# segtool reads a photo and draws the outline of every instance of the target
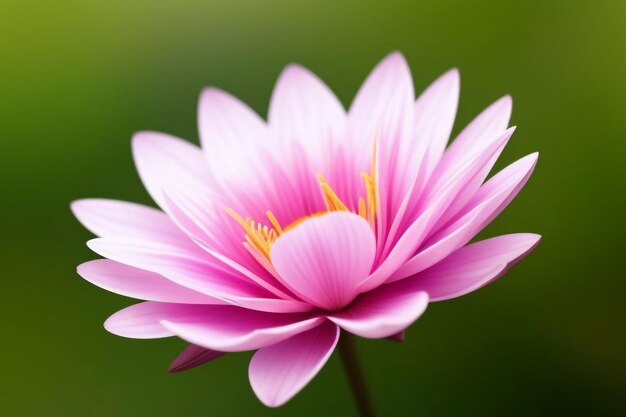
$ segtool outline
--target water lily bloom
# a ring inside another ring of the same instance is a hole
[[[76,217],[99,238],[88,241],[88,247],[104,258],[79,265],[79,275],[106,290],[145,301],[117,312],[104,323],[107,330],[120,336],[143,339],[177,336],[190,343],[170,367],[173,371],[185,370],[221,356],[225,352],[256,350],[249,367],[249,381],[258,398],[268,406],[280,406],[301,390],[325,364],[342,336],[349,333],[366,338],[398,338],[425,310],[428,303],[458,297],[493,282],[536,246],[540,237],[534,234],[511,234],[470,243],[472,239],[506,207],[529,179],[537,161],[537,153],[528,155],[486,179],[515,128],[507,128],[511,111],[511,97],[502,97],[477,116],[446,149],[455,116],[459,94],[459,72],[453,68],[434,81],[416,100],[409,67],[401,54],[393,52],[371,72],[347,112],[327,86],[305,68],[290,64],[281,74],[272,95],[267,123],[240,101],[222,90],[210,87],[201,93],[198,113],[201,148],[163,133],[139,132],[132,139],[133,155],[140,177],[160,210],[127,202],[99,199],[78,200],[71,205]]]

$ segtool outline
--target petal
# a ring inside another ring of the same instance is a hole
[[[418,144],[413,140],[414,90],[410,70],[403,56],[399,53],[393,53],[383,60],[372,72],[359,91],[350,109],[350,130],[353,138],[359,138],[364,144],[363,150],[371,154],[373,147],[367,144],[376,142],[376,177],[378,184],[378,192],[379,206],[377,210],[377,241],[379,246],[383,245],[394,215],[400,206],[404,197],[414,182],[418,172],[419,164],[415,162]]]
[[[482,112],[467,126],[461,132],[450,146],[441,162],[445,165],[453,165],[457,164],[459,160],[465,159],[467,154],[472,152],[473,149],[479,149],[499,136],[506,130],[510,119],[512,108],[512,98],[508,95],[501,98],[492,104]]]
[[[198,109],[198,120],[201,144],[208,161],[208,168],[215,179],[222,184],[226,184],[249,180],[253,174],[254,162],[267,144],[268,138],[268,133],[266,124],[251,108],[230,94],[217,88],[207,88],[201,93]]]
[[[277,343],[320,324],[325,319],[304,314],[272,313],[261,312],[232,306],[213,306],[211,313],[196,317],[163,319],[162,325],[173,333],[185,340],[196,345],[209,349],[226,352],[231,352],[253,350],[272,344]]]
[[[339,339],[339,328],[330,322],[326,322],[312,329],[277,344],[263,348],[254,355],[249,365],[249,377],[252,388],[261,402],[269,407],[278,407],[287,402],[314,378],[330,357]]]
[[[192,344],[190,344],[177,356],[170,366],[168,371],[171,373],[176,373],[186,371],[223,356],[226,353],[203,348]]]
[[[232,296],[252,296],[256,297],[269,296],[270,294],[254,284],[246,281],[224,269],[217,261],[198,257],[182,248],[177,247],[158,242],[153,242],[121,238],[100,238],[88,241],[88,246],[95,252],[102,256],[129,266],[146,270],[161,275],[177,284],[212,297],[225,298]]]
[[[456,114],[458,103],[460,87],[460,77],[457,69],[451,69],[436,80],[420,95],[415,104],[415,142],[427,144],[423,162],[424,166],[424,173],[427,177],[437,165],[443,154],[451,132]]]
[[[159,321],[166,319],[182,318],[191,318],[208,314],[214,306],[164,303],[154,302],[143,302],[123,309],[114,314],[107,319],[104,326],[111,333],[124,337],[140,339],[148,339],[174,336],[174,333],[162,326]]]
[[[428,304],[428,294],[423,291],[405,291],[402,287],[395,285],[385,285],[358,297],[345,311],[328,317],[332,321],[343,329],[349,332],[365,338],[385,338],[398,334],[412,324],[425,310]]]
[[[278,238],[271,248],[271,260],[283,283],[302,299],[322,308],[332,310],[346,306],[357,294],[357,286],[369,273],[375,254],[375,239],[371,228],[367,221],[355,214],[344,212],[332,212],[305,221]]]
[[[415,290],[427,291],[431,301],[440,301],[458,297],[467,294],[488,284],[506,273],[510,267],[519,261],[538,245],[541,236],[534,234],[509,234],[481,241],[461,248],[436,265],[412,277],[402,281],[398,284],[407,282],[407,286]]]
[[[415,253],[441,216],[445,213],[446,209],[458,194],[466,183],[467,179],[477,175],[488,162],[506,143],[514,130],[510,129],[496,140],[492,142],[484,149],[475,153],[461,164],[448,172],[436,181],[436,185],[423,196],[423,202],[416,207],[419,214],[414,221],[403,228],[404,232],[381,264],[360,286],[360,291],[363,292],[371,290],[384,282]]]
[[[192,193],[206,193],[211,191],[207,188],[211,181],[211,176],[206,159],[199,148],[185,141],[166,134],[151,132],[139,132],[133,136],[132,147],[135,163],[145,187],[158,205],[164,208],[162,190],[166,185],[177,189],[185,189]]]
[[[363,170],[369,170],[368,162],[371,158],[372,147],[377,136],[393,137],[397,133],[405,134],[404,129],[410,127],[402,123],[411,119],[413,101],[415,96],[412,79],[409,67],[401,53],[395,51],[382,60],[369,75],[359,90],[349,110],[349,121],[352,141],[358,141],[355,145],[355,150],[361,150],[355,157],[362,161],[361,165]]]
[[[287,146],[290,142],[295,141],[300,143],[310,159],[314,172],[326,172],[326,166],[331,160],[332,144],[344,139],[347,119],[343,106],[329,88],[315,75],[304,67],[292,64],[285,68],[278,79],[272,95],[268,117],[270,128],[278,137],[282,145]]]
[[[467,159],[468,155],[478,152],[487,145],[500,137],[507,127],[511,115],[512,101],[510,96],[505,96],[491,105],[472,121],[457,137],[443,157],[441,163],[441,170],[436,170],[440,174],[446,170],[453,169],[458,164]],[[476,175],[469,179],[464,187],[451,204],[441,222],[445,223],[461,209],[474,195],[485,179],[504,148],[497,151]]]
[[[100,237],[129,237],[139,239],[164,241],[179,245],[191,247],[193,243],[162,211],[149,207],[129,202],[103,199],[83,199],[72,202],[71,207],[74,214],[83,225],[93,233]]]
[[[402,201],[395,209],[391,226],[381,255],[387,254],[391,246],[396,240],[397,233],[401,230],[400,226],[406,211],[410,206],[411,196],[415,190],[421,190],[440,159],[447,143],[453,126],[458,103],[460,82],[458,70],[452,69],[441,76],[430,85],[420,96],[414,104],[414,132],[409,141],[414,144],[415,149],[405,153],[408,157],[407,162],[411,169],[419,168],[419,172],[408,175],[408,186],[403,190]],[[400,169],[397,176],[402,177],[403,173]],[[405,167],[405,172],[412,172]]]
[[[223,304],[223,301],[189,289],[179,285],[155,273],[125,265],[108,259],[100,259],[87,262],[79,265],[77,270],[80,276],[95,285],[112,292],[129,297],[152,301],[189,304]]]
[[[287,289],[253,257],[244,244],[245,234],[240,225],[222,209],[215,206],[213,202],[205,196],[185,196],[172,193],[166,190],[165,195],[166,205],[172,219],[208,253],[228,267],[242,279],[251,281],[278,297],[284,299],[293,298]]]
[[[428,238],[420,252],[399,268],[387,282],[390,282],[410,276],[428,268],[440,261],[454,251],[467,243],[483,228],[492,220],[513,200],[529,179],[536,165],[538,154],[534,153],[519,160],[505,168],[488,181],[479,191],[469,204],[460,213],[455,220]]]

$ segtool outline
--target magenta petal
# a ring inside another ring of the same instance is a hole
[[[100,259],[87,262],[78,266],[78,274],[88,281],[111,292],[130,297],[151,301],[188,304],[224,304],[224,301],[214,298],[179,285],[155,273],[129,266],[107,259]]]
[[[316,327],[282,342],[261,349],[253,356],[249,368],[249,377],[252,388],[261,402],[269,407],[278,407],[287,402],[314,378],[330,357],[339,339],[339,328],[330,322],[326,322]]]
[[[328,316],[329,319],[346,331],[367,338],[385,338],[397,334],[412,324],[425,310],[428,304],[428,296],[425,291],[412,289],[406,290],[403,286],[393,285],[384,286],[360,296],[343,312]]]
[[[433,267],[399,283],[401,285],[407,281],[406,288],[428,292],[431,301],[440,301],[458,297],[467,294],[488,284],[506,273],[509,268],[524,257],[537,246],[540,240],[540,236],[535,234],[509,234],[481,241],[461,248]]]
[[[367,221],[355,214],[344,212],[333,212],[309,219],[279,237],[271,248],[271,258],[274,266],[285,285],[304,300],[325,309],[334,310],[345,306],[358,294],[357,286],[369,273],[375,254],[375,239],[371,228]]]
[[[223,356],[226,353],[203,348],[202,347],[190,344],[177,356],[170,366],[168,370],[171,373],[176,373],[186,371]]]
[[[279,342],[316,326],[322,322],[325,318],[302,314],[276,313],[269,313],[245,309],[232,306],[214,306],[211,313],[196,317],[177,319],[179,318],[163,319],[162,325],[176,335],[189,342],[208,349],[230,352],[253,350]]]

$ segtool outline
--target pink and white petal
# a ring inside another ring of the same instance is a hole
[[[326,322],[314,328],[284,341],[261,349],[253,356],[249,368],[249,377],[252,388],[261,402],[269,407],[278,407],[287,402],[309,383],[318,373],[330,357],[335,348],[340,336],[339,328],[330,322]]]
[[[510,96],[505,96],[491,105],[472,121],[457,137],[443,157],[441,167],[451,169],[473,153],[478,152],[487,144],[496,139],[507,129],[512,107],[512,101]],[[480,187],[496,162],[503,148],[496,152],[492,157],[476,175],[470,179],[452,203],[441,220],[442,224],[446,222],[463,208]],[[436,171],[440,173],[446,170],[441,171]]]
[[[178,247],[161,243],[121,238],[100,238],[88,241],[88,246],[95,252],[104,257],[133,267],[143,269],[161,275],[177,284],[212,297],[227,299],[232,296],[269,298],[271,294],[251,282],[247,281],[225,269],[217,260],[203,259]]]
[[[216,182],[226,188],[233,183],[248,182],[254,178],[256,162],[268,144],[269,137],[266,124],[251,108],[227,92],[216,88],[207,88],[201,93],[198,109],[198,120],[201,144],[208,161],[208,168]]]
[[[507,95],[494,102],[482,112],[467,126],[462,131],[456,138],[445,153],[441,162],[444,169],[449,165],[457,165],[459,161],[467,158],[467,156],[483,148],[490,142],[499,136],[507,129],[511,114],[512,108],[512,101],[511,97]]]
[[[229,93],[217,88],[210,87],[203,90],[200,96],[198,108],[198,124],[202,149],[209,154],[217,153],[223,155],[223,151],[236,153],[246,146],[255,146],[255,143],[267,140],[267,126],[261,117],[247,105]]]
[[[300,151],[301,146],[285,146],[267,126],[248,106],[226,92],[213,88],[204,91],[200,99],[199,120],[202,145],[209,162],[209,169],[220,192],[210,198],[214,200],[219,199],[223,207],[230,207],[245,218],[250,217],[259,221],[263,219],[267,210],[271,210],[277,218],[287,224],[304,215],[308,209],[322,209],[323,205],[315,175],[318,171],[308,165],[307,155],[314,149],[319,149],[319,142],[309,144],[310,150]],[[305,111],[313,110],[310,104]],[[323,160],[333,160],[329,156]],[[302,161],[301,155],[306,156]]]
[[[430,85],[420,96],[414,104],[414,132],[411,139],[414,144],[415,148],[409,155],[408,161],[412,167],[418,167],[419,171],[416,177],[409,181],[409,186],[402,198],[401,204],[396,207],[391,226],[382,252],[382,256],[387,254],[392,244],[396,242],[396,236],[400,229],[401,222],[410,203],[411,196],[415,190],[421,190],[440,159],[447,143],[452,129],[458,104],[460,81],[458,70],[452,69],[441,76]]]
[[[278,138],[283,147],[294,141],[299,142],[305,151],[315,172],[327,172],[334,142],[344,140],[347,118],[345,109],[330,89],[314,74],[302,66],[293,64],[286,67],[279,77],[272,95],[268,117],[268,123],[273,132]]]
[[[192,318],[205,316],[210,313],[215,306],[182,304],[177,304],[154,302],[149,301],[133,305],[117,312],[111,316],[105,321],[104,326],[111,333],[124,337],[139,339],[145,339],[160,338],[174,336],[174,333],[162,326],[159,322],[165,319],[184,318]]]
[[[305,221],[280,236],[271,247],[271,260],[284,285],[305,301],[328,310],[340,309],[354,299],[358,293],[358,284],[369,274],[375,255],[375,238],[368,222],[356,214],[345,212],[332,212]]]
[[[122,201],[103,199],[83,199],[72,202],[71,207],[74,214],[83,225],[93,233],[100,237],[127,237],[139,239],[162,241],[187,247],[193,246],[193,242],[180,230],[164,212],[156,209],[138,204]]]
[[[540,235],[522,233],[505,235],[473,243],[458,250],[436,265],[412,277],[398,283],[414,290],[426,291],[429,295],[431,301],[440,301],[458,297],[474,291],[490,283],[506,273],[508,269],[532,251],[538,244],[540,240]]]
[[[418,172],[420,155],[417,154],[418,143],[413,139],[414,105],[415,96],[411,74],[407,62],[401,54],[396,52],[385,58],[371,73],[359,91],[350,109],[349,118],[351,140],[363,140],[363,146],[359,145],[359,151],[370,153],[359,157],[366,161],[372,152],[374,141],[376,142],[376,177],[378,184],[377,242],[381,250],[394,217],[406,194],[414,182]],[[362,171],[369,172],[371,168],[367,167]]]
[[[536,165],[538,154],[534,153],[519,160],[505,168],[488,181],[479,191],[470,203],[447,226],[437,231],[429,237],[418,254],[411,258],[392,275],[387,282],[392,282],[415,274],[437,263],[454,251],[467,243],[508,205],[524,186],[530,177]]]
[[[196,345],[209,349],[226,352],[232,352],[252,350],[277,343],[316,326],[325,320],[323,317],[317,317],[306,314],[272,313],[261,312],[232,306],[216,306],[211,313],[197,318],[185,319],[172,318],[163,320],[162,325],[173,333],[185,340]]]
[[[196,367],[216,359],[224,355],[226,353],[203,348],[192,344],[190,344],[177,356],[170,366],[168,370],[171,373],[177,373],[189,370]]]
[[[78,266],[77,271],[80,276],[95,285],[112,292],[129,297],[151,301],[188,304],[224,304],[225,302],[174,283],[158,274],[126,265],[107,259],[99,259],[84,263]]]
[[[217,261],[241,278],[252,282],[276,296],[285,299],[293,298],[291,293],[265,268],[255,259],[245,245],[245,233],[240,225],[223,209],[215,206],[213,202],[205,196],[186,196],[165,191],[165,202],[171,217],[194,241]]]
[[[428,294],[423,291],[406,291],[401,286],[393,285],[385,285],[358,297],[345,311],[327,317],[343,329],[349,332],[365,338],[386,338],[397,334],[405,329],[418,319],[425,310],[428,304]]]
[[[153,132],[139,132],[134,135],[132,141],[133,155],[138,172],[147,190],[158,205],[164,209],[162,189],[168,186],[177,189],[184,189],[191,193],[210,193],[211,176],[207,161],[202,151],[194,145],[181,139],[161,133]]]
[[[481,152],[476,153],[454,169],[449,172],[425,198],[426,202],[422,204],[424,209],[417,208],[419,214],[414,221],[403,228],[404,232],[387,256],[371,275],[360,284],[360,292],[365,292],[377,287],[384,282],[414,254],[427,237],[439,218],[445,213],[446,209],[466,183],[467,179],[476,175],[492,157],[496,153],[505,145],[512,133],[512,129],[508,129],[498,140],[492,142]]]
[[[448,71],[436,80],[420,95],[415,104],[415,141],[426,144],[426,149],[423,161],[423,174],[428,178],[442,157],[451,133],[456,115],[460,91],[460,75],[456,68]]]
[[[415,96],[412,79],[409,67],[401,53],[395,51],[383,59],[368,76],[358,92],[349,109],[349,118],[350,140],[355,142],[353,148],[356,158],[361,161],[359,165],[362,171],[368,172],[370,168],[369,163],[375,139],[381,135],[391,138],[402,129],[410,127],[403,123],[412,118],[412,105]],[[409,102],[408,109],[405,103]],[[402,134],[408,133],[402,130]]]

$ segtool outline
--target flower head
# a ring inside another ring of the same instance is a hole
[[[137,133],[133,138],[133,154],[141,179],[160,210],[121,201],[91,199],[74,202],[71,207],[80,221],[99,237],[88,242],[89,247],[104,258],[79,265],[78,271],[86,280],[115,293],[144,300],[113,315],[104,325],[110,332],[130,338],[155,338],[177,336],[191,343],[172,365],[174,371],[188,369],[229,352],[256,350],[249,367],[250,382],[259,399],[269,407],[284,404],[313,378],[334,350],[342,330],[366,338],[396,338],[424,312],[428,303],[462,296],[497,279],[539,242],[538,234],[511,234],[468,244],[472,238],[502,211],[526,183],[536,163],[537,153],[523,158],[484,181],[515,129],[508,127],[512,100],[507,96],[495,102],[474,119],[446,149],[455,116],[459,92],[459,73],[452,69],[436,80],[416,100],[411,75],[403,56],[394,52],[378,65],[363,84],[348,111],[314,74],[295,64],[284,69],[273,92],[267,123],[234,97],[213,87],[203,91],[199,103],[199,127],[202,149],[172,136],[151,132]]]

